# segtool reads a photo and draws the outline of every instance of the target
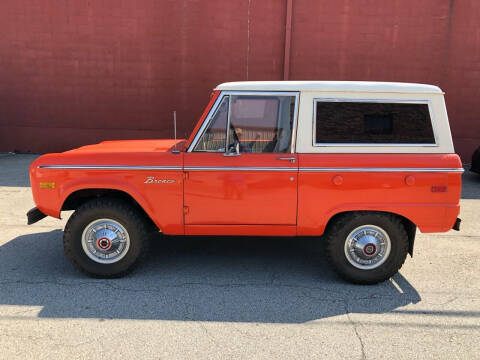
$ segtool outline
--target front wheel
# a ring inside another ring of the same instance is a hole
[[[391,214],[362,212],[355,212],[339,216],[329,228],[326,236],[328,256],[335,269],[342,277],[351,282],[359,284],[375,284],[386,280],[398,272],[405,260],[408,250],[408,237],[404,226],[398,218]]]
[[[66,256],[75,267],[84,273],[92,277],[108,278],[124,276],[134,268],[146,250],[147,241],[150,234],[148,223],[135,208],[128,203],[118,199],[100,198],[88,202],[78,208],[70,218],[65,228],[63,242]]]

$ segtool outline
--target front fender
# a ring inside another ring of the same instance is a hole
[[[76,191],[88,189],[110,189],[124,192],[132,197],[142,208],[160,230],[165,233],[178,235],[184,233],[183,222],[183,180],[182,171],[157,170],[153,171],[131,170],[133,171],[91,170],[46,169],[32,167],[31,172],[33,193],[35,202],[40,211],[49,216],[60,218],[61,209],[67,198]],[[44,181],[54,182],[56,186],[52,189],[40,189],[38,184]],[[145,183],[146,179],[152,176],[159,179],[167,179],[170,181],[157,183]]]
[[[145,198],[139,188],[130,183],[120,176],[105,175],[101,176],[96,176],[94,182],[89,179],[78,178],[61,185],[59,194],[60,198],[60,208],[55,210],[60,213],[63,205],[69,196],[78,191],[88,189],[104,189],[121,191],[129,195],[138,203],[151,219],[155,222],[154,210],[151,203]]]

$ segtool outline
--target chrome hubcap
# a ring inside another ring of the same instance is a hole
[[[118,222],[111,219],[99,219],[90,223],[83,232],[82,237],[82,247],[87,256],[96,262],[104,264],[110,264],[121,260],[128,252],[130,245],[130,240],[127,230]]]
[[[391,243],[388,234],[380,227],[373,225],[363,225],[353,230],[347,237],[344,249],[347,260],[355,267],[364,270],[370,270],[376,268],[385,262],[389,255],[391,250]]]

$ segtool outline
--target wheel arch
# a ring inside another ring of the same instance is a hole
[[[74,210],[89,201],[98,198],[107,197],[120,199],[128,203],[138,210],[146,219],[160,231],[161,231],[160,227],[154,220],[146,207],[132,195],[126,191],[118,189],[108,188],[84,188],[72,191],[64,200],[61,207],[60,211]]]
[[[347,211],[342,211],[337,213],[330,217],[325,227],[325,233],[332,225],[338,218],[346,215],[360,212],[365,213],[386,214],[395,216],[401,221],[407,233],[409,246],[408,247],[408,252],[413,258],[413,252],[416,233],[417,226],[414,222],[402,215],[393,212],[372,210],[351,210]]]

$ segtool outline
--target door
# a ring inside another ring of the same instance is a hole
[[[259,226],[296,225],[297,217],[297,187],[298,165],[297,157],[292,150],[298,101],[298,93],[255,93],[230,92],[222,94],[217,107],[209,117],[184,158],[185,183],[184,188],[185,223],[187,231],[189,225],[212,225],[233,226],[244,225]]]

